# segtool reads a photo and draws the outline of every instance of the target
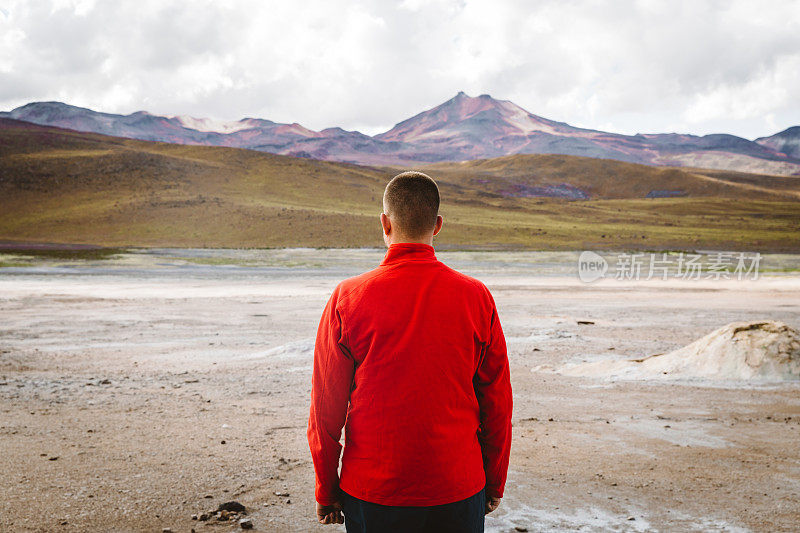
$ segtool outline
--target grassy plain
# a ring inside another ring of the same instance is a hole
[[[0,241],[90,244],[115,247],[356,247],[381,245],[378,217],[383,186],[400,169],[361,166],[288,157],[234,148],[175,145],[88,134],[3,119],[0,123]],[[422,168],[436,178],[442,191],[444,227],[436,246],[448,249],[521,249],[544,250],[590,249],[673,250],[712,249],[800,252],[800,178],[752,175],[695,169],[660,168],[580,157],[536,155],[457,163],[441,163]],[[588,201],[519,196],[512,191],[565,184],[588,193]],[[652,190],[681,191],[682,197],[644,198]]]

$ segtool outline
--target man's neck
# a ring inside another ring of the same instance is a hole
[[[428,237],[430,238],[424,239],[417,239],[399,238],[390,240],[389,245],[396,244],[406,243],[407,244],[425,244],[429,246],[433,246],[433,236]]]

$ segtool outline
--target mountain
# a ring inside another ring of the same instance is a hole
[[[244,149],[151,142],[57,128],[0,118],[0,251],[4,241],[51,243],[96,244],[110,246],[220,247],[354,247],[382,245],[377,217],[384,186],[396,170],[284,156]],[[435,175],[445,201],[441,209],[446,223],[436,242],[439,248],[665,250],[708,249],[773,251],[800,251],[797,223],[800,218],[800,184],[796,178],[663,168],[601,159],[560,155],[513,155],[495,159],[422,165],[421,169]]]
[[[787,155],[796,159],[800,159],[800,126],[795,126],[787,129],[772,136],[756,139],[756,143]]]
[[[608,159],[658,166],[695,167],[783,175],[800,175],[800,155],[796,127],[755,142],[731,135],[639,134],[631,136],[580,128],[534,115],[509,101],[497,100],[488,95],[471,97],[462,92],[442,104],[401,122],[387,132],[372,136],[335,127],[315,132],[298,124],[284,124],[262,119],[246,118],[239,121],[221,122],[203,118],[152,115],[144,111],[123,115],[104,113],[56,102],[35,102],[0,114],[0,116],[40,124],[137,139],[182,144],[237,147],[285,155],[358,164],[406,166],[446,161],[456,161],[492,158],[515,154],[558,154]]]
[[[609,159],[661,166],[684,166],[781,174],[800,174],[800,158],[794,158],[773,148],[731,135],[717,134],[702,136],[674,134],[639,134],[630,136],[574,127],[562,122],[553,121],[530,113],[509,101],[496,100],[487,95],[472,98],[461,92],[457,96],[438,106],[400,123],[387,132],[376,136],[378,139],[412,144],[420,153],[436,152],[442,160],[467,160],[497,157],[512,154],[560,154]]]

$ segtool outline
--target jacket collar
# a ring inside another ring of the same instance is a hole
[[[383,266],[409,261],[436,261],[436,257],[432,246],[422,243],[392,243],[389,247],[383,260],[379,265]]]

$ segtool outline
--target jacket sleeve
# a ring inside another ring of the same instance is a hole
[[[317,332],[314,354],[312,380],[311,403],[307,434],[316,476],[315,495],[317,502],[323,505],[329,505],[339,500],[339,477],[338,472],[341,449],[340,438],[346,417],[354,371],[354,362],[344,340],[344,333],[340,315],[337,306],[339,291],[338,286],[328,302],[322,315]]]
[[[480,427],[478,436],[481,447],[486,478],[486,496],[499,498],[503,496],[509,462],[511,441],[512,393],[510,382],[509,364],[505,339],[493,299],[491,299],[491,316],[490,335],[474,379],[474,385],[480,409]]]

